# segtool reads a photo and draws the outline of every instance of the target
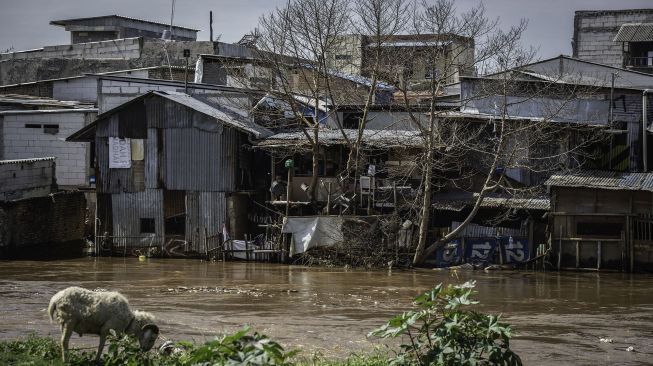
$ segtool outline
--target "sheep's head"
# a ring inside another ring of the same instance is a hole
[[[140,346],[143,351],[147,351],[152,348],[159,334],[159,328],[154,323],[154,317],[150,314],[146,312],[139,311],[135,311],[134,315],[136,321],[136,325],[138,328],[135,333],[138,339]]]
[[[159,329],[157,325],[151,324],[147,324],[142,327],[138,338],[140,346],[143,351],[147,351],[152,348],[159,334]]]

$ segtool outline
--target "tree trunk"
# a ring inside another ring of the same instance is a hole
[[[311,179],[307,193],[311,202],[315,202],[317,197],[316,195],[318,175],[318,167],[320,152],[318,140],[319,127],[316,126],[313,131],[313,141],[315,142],[312,146],[312,172]]]
[[[432,171],[430,162],[432,161],[433,155],[433,151],[432,144],[429,144],[426,159],[424,178],[424,189],[423,200],[421,210],[421,217],[420,221],[418,243],[413,260],[413,264],[415,265],[423,262],[425,258],[424,250],[425,250],[427,241],[430,217],[431,196],[432,184]],[[431,136],[428,140],[432,140]]]

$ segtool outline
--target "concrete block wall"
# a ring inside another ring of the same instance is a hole
[[[51,193],[54,181],[55,167],[55,158],[50,159],[21,160],[13,161],[0,161],[0,201],[44,196]]]
[[[97,79],[90,77],[82,77],[84,78],[56,81],[52,82],[52,97],[57,100],[78,101],[93,103],[97,102]]]
[[[45,46],[41,49],[24,52],[16,52],[0,54],[0,61],[22,59],[45,58],[88,58],[92,59],[96,58],[103,59],[107,58],[128,59],[137,59],[141,57],[141,38],[126,38],[106,41],[82,43],[66,45]]]
[[[103,113],[120,105],[134,98],[151,91],[167,91],[184,92],[184,88],[180,86],[149,83],[145,82],[138,82],[115,80],[100,80],[100,94],[98,97],[98,113]],[[235,105],[242,106],[245,110],[249,109],[247,96],[243,95],[232,95],[224,101],[229,105]],[[194,88],[189,85],[189,94],[216,94],[220,95],[225,93],[218,90]]]
[[[0,54],[0,85],[6,85],[81,75],[85,73],[95,73],[167,65],[169,60],[172,66],[185,66],[186,61],[183,55],[183,49],[190,49],[192,63],[199,54],[214,54],[213,42],[204,41],[182,41],[166,42],[156,39],[126,38],[107,41],[83,43],[70,45],[48,46],[41,49]],[[175,79],[183,79],[183,73],[176,72]],[[166,80],[170,76],[165,74]]]
[[[52,156],[57,158],[56,178],[58,186],[88,186],[88,175],[90,171],[90,144],[64,141],[68,136],[82,128],[93,119],[97,112],[77,111],[52,113],[47,111],[39,113],[27,113],[5,114],[3,128],[4,132],[3,139],[3,159],[7,160],[16,159],[25,159]],[[27,124],[45,125],[46,124],[59,125],[59,131],[55,134],[46,133],[43,128],[25,128]]]
[[[626,23],[653,22],[653,9],[637,9],[639,10],[595,11],[578,11],[575,13],[574,26],[574,33],[575,43],[573,46],[573,55],[584,60],[605,64],[616,67],[623,67],[623,60],[622,43],[612,41],[622,25]]]

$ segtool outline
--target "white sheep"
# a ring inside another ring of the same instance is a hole
[[[139,311],[132,311],[126,298],[118,292],[96,292],[78,287],[70,287],[56,293],[49,302],[48,313],[52,321],[56,320],[60,323],[62,332],[61,343],[63,362],[67,360],[68,345],[70,337],[73,331],[81,336],[86,333],[99,335],[100,339],[96,359],[100,358],[103,350],[106,337],[112,329],[119,334],[124,333],[136,336],[143,351],[151,349],[159,333],[158,327],[153,324],[154,318],[150,313]]]

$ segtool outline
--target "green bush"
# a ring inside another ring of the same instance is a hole
[[[510,349],[509,342],[511,335],[510,327],[499,322],[500,316],[487,315],[468,309],[469,305],[478,304],[471,297],[475,282],[471,281],[459,286],[450,285],[444,288],[441,283],[431,290],[415,298],[414,303],[418,309],[395,316],[383,326],[369,333],[369,336],[377,336],[383,338],[405,337],[409,342],[401,345],[400,350],[390,362],[391,365],[522,365],[521,359]]]

